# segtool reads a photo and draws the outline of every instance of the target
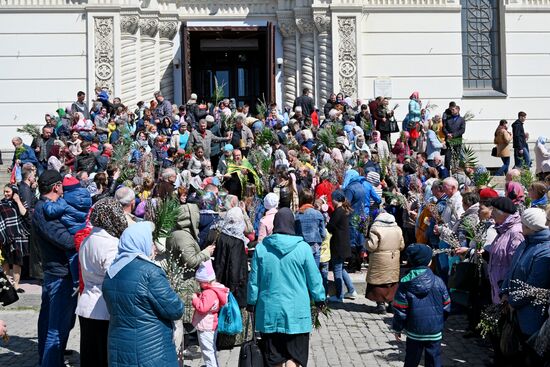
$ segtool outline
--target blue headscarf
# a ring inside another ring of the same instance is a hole
[[[537,140],[537,143],[540,144],[544,145],[545,144],[547,139],[545,137],[541,136],[539,136]]]
[[[107,272],[110,277],[112,278],[127,265],[133,260],[138,257],[151,262],[150,257],[152,253],[153,240],[152,233],[155,225],[151,222],[143,221],[135,224],[127,228],[121,235],[118,248],[118,253]]]
[[[353,169],[351,169],[346,172],[344,177],[344,181],[342,185],[342,189],[345,189],[353,182],[360,180],[361,177],[357,171]]]

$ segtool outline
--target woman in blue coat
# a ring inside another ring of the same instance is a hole
[[[297,364],[301,366],[307,366],[309,346],[309,336],[312,326],[310,296],[318,307],[324,307],[325,293],[321,276],[309,246],[301,236],[295,236],[295,222],[293,212],[288,208],[281,208],[275,216],[273,234],[265,238],[256,248],[252,262],[248,285],[248,310],[255,309],[256,330],[262,333],[262,339],[264,343],[264,354],[268,366],[289,365]]]
[[[172,338],[172,321],[180,319],[183,315],[184,307],[177,294],[171,289],[164,270],[151,261],[153,241],[152,236],[154,225],[149,222],[138,222],[125,230],[120,237],[118,253],[107,273],[102,290],[110,316],[108,339],[108,358],[110,367],[129,367],[148,366],[178,367],[178,362],[175,345]]]

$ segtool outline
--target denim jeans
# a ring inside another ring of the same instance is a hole
[[[352,281],[347,271],[343,267],[344,263],[343,259],[332,259],[333,266],[334,278],[336,290],[336,295],[340,300],[344,300],[344,293],[343,284],[345,284],[349,292],[351,293],[355,291]]]
[[[329,266],[329,262],[321,262],[320,265],[320,270],[323,282],[323,286],[325,290],[325,295],[329,294],[328,293],[328,280]]]
[[[530,167],[531,165],[530,155],[528,146],[527,145],[522,148],[523,152],[523,154],[519,155],[519,149],[514,149],[514,158],[515,166],[513,167],[520,169],[524,167],[525,166]]]
[[[56,277],[45,273],[42,289],[42,299],[38,322],[38,341],[39,363],[42,367],[56,367],[64,365],[64,359],[63,355],[72,325],[74,324],[75,312],[77,301],[77,297],[72,297],[72,278],[69,276],[62,278]]]
[[[310,244],[310,245],[315,262],[317,266],[317,268],[319,268],[320,262],[320,251],[321,247],[319,243],[312,243],[314,244]]]
[[[406,351],[404,367],[415,367],[419,365],[424,350],[425,355],[425,367],[441,367],[441,340],[435,341],[420,341],[409,338],[406,339]]]
[[[510,161],[510,157],[501,157],[501,159],[503,163],[502,167],[495,173],[495,176],[505,176],[507,173],[509,169]]]

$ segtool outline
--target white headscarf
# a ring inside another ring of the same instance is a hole
[[[223,220],[219,221],[212,226],[213,229],[216,229],[227,235],[243,241],[245,245],[249,243],[249,239],[244,235],[245,228],[245,221],[243,213],[241,207],[235,207],[226,212]]]

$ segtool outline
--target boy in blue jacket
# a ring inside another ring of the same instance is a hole
[[[411,244],[406,251],[407,260],[411,268],[410,272],[401,279],[398,290],[393,301],[394,313],[393,324],[396,340],[401,341],[401,333],[404,329],[407,336],[406,343],[406,353],[404,367],[415,367],[419,365],[423,351],[425,352],[425,367],[441,367],[441,342],[445,316],[450,312],[450,298],[445,285],[441,279],[434,274],[428,266],[432,259],[432,250],[429,246],[422,244]]]
[[[88,213],[92,205],[92,199],[88,190],[82,187],[78,179],[68,174],[63,180],[62,184],[64,193],[57,201],[47,201],[44,205],[44,213],[47,220],[59,219],[62,224],[67,228],[68,232],[72,235],[85,227]],[[67,251],[67,256],[69,260],[69,264],[71,275],[73,279],[73,283],[77,286],[79,281],[78,262],[78,254],[75,250]]]
[[[326,235],[325,228],[325,219],[321,212],[316,209],[313,205],[314,201],[314,195],[311,189],[304,189],[300,192],[299,199],[299,210],[295,218],[296,234],[302,236],[306,242],[310,245],[317,267],[320,265],[320,251],[321,245]]]

